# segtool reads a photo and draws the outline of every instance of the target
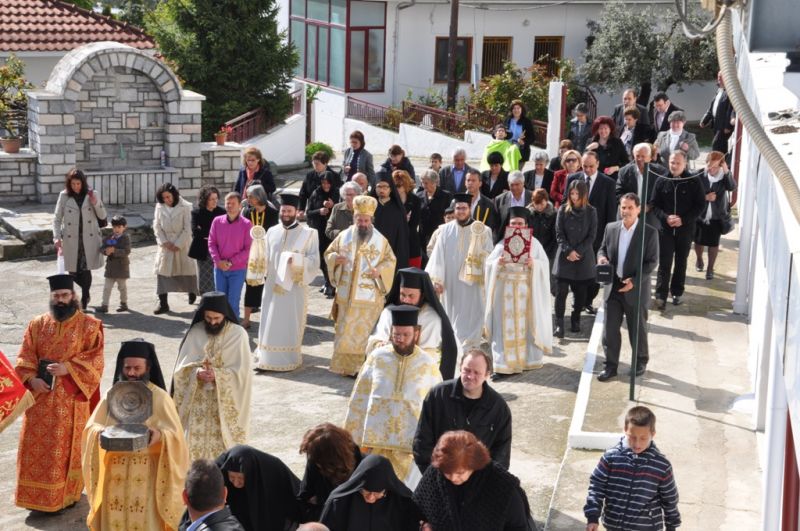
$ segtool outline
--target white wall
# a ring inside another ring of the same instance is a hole
[[[346,109],[346,96],[342,93],[334,90],[324,89],[319,94],[317,99],[312,105],[312,129],[311,136],[312,140],[326,143],[338,150],[337,146],[343,145],[345,132],[343,125]]]
[[[305,156],[305,133],[306,123],[304,114],[296,114],[286,119],[285,123],[276,126],[269,130],[266,134],[257,136],[250,140],[247,144],[257,147],[263,154],[266,159],[273,162],[279,166],[285,166],[303,163]]]
[[[25,78],[37,88],[43,87],[47,81],[53,68],[63,56],[66,52],[44,52],[40,53],[30,52],[20,52],[15,54],[17,58],[23,61],[25,66],[24,70]],[[0,64],[4,64],[10,54],[7,52],[0,52]]]

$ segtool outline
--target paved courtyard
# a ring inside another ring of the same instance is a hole
[[[316,291],[322,280],[319,276],[310,292],[308,324],[304,340],[304,366],[294,372],[254,375],[250,445],[282,458],[299,477],[304,469],[304,457],[297,452],[305,429],[324,421],[341,423],[354,380],[332,374],[327,369],[332,351],[333,329],[329,318],[330,302]],[[570,337],[547,358],[542,369],[507,378],[493,384],[509,402],[515,420],[511,470],[522,479],[538,522],[542,523],[546,517],[563,456],[574,399],[591,322],[585,317],[583,338]],[[109,313],[104,320],[106,347],[106,368],[101,388],[104,393],[110,386],[115,359],[121,341],[141,336],[155,344],[163,370],[169,375],[175,362],[179,344],[194,310],[184,295],[172,294],[169,301],[173,312],[159,317],[151,314],[156,302],[155,279],[152,270],[155,246],[133,248],[129,296],[130,314]],[[0,348],[14,362],[27,323],[33,316],[47,311],[48,291],[45,277],[55,272],[55,261],[51,258],[16,262],[0,262]],[[88,508],[85,498],[73,508],[57,516],[36,516],[13,506],[17,449],[20,421],[0,435],[0,469],[5,471],[0,482],[0,499],[4,505],[0,515],[0,530],[37,529],[70,530],[85,529],[84,521]],[[102,288],[102,270],[95,273],[92,304],[99,304]],[[257,335],[257,325],[249,331],[253,346]],[[116,291],[110,304],[113,310],[117,301]]]

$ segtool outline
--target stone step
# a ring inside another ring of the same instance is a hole
[[[25,257],[26,247],[25,243],[21,240],[10,234],[2,227],[0,227],[0,261],[5,261],[19,259]]]

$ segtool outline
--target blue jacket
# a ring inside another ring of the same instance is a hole
[[[654,443],[641,454],[635,454],[623,437],[617,445],[605,452],[591,477],[584,513],[589,523],[597,523],[602,513],[603,523],[609,531],[662,531],[666,525],[667,531],[672,531],[682,523],[678,509],[678,494],[670,462],[656,447]]]

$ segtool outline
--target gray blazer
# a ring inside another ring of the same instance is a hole
[[[440,182],[439,186],[443,189],[451,193],[466,193],[465,182],[467,173],[473,169],[469,165],[465,164],[465,172],[459,187],[456,189],[454,176],[453,173],[453,166],[452,164],[442,167],[439,171]]]
[[[632,278],[634,282],[634,288],[624,294],[626,301],[631,305],[635,304],[635,298],[638,293],[638,288],[641,282],[642,287],[640,305],[646,305],[651,297],[651,274],[659,262],[659,242],[657,229],[647,224],[642,224],[640,220],[636,228],[623,265],[623,278]],[[623,221],[617,221],[607,225],[601,246],[597,253],[598,259],[605,256],[614,269],[614,275],[617,275],[617,270],[619,263],[619,239]],[[644,238],[644,253],[641,272],[639,269],[639,263],[643,226],[646,227]],[[610,297],[612,284],[606,284],[604,292],[604,301]]]
[[[497,196],[494,200],[497,211],[500,219],[500,223],[504,223],[509,209],[512,196],[512,192],[508,190]],[[527,207],[532,202],[532,191],[524,188],[523,195],[523,206]]]
[[[62,240],[62,248],[66,272],[77,272],[79,248],[79,236],[82,237],[87,266],[89,270],[101,269],[104,264],[104,257],[100,249],[103,243],[102,233],[98,223],[98,218],[102,219],[107,218],[107,213],[98,192],[94,192],[97,201],[95,205],[91,204],[90,198],[86,196],[80,208],[75,199],[68,194],[66,190],[62,190],[59,195],[54,213],[53,224],[53,240]]]
[[[372,154],[363,147],[357,162],[357,167],[356,171],[366,174],[369,184],[374,185],[375,181],[375,173]],[[347,182],[347,176],[344,172],[344,167],[348,166],[353,157],[353,151],[352,147],[347,147],[343,153],[342,178],[342,182]]]
[[[659,162],[664,165],[668,164],[670,153],[670,130],[658,133],[655,143],[659,156]],[[687,162],[694,160],[700,156],[699,148],[695,134],[688,132],[684,130],[679,138],[678,146],[683,143],[687,143],[689,147],[688,151],[684,150],[687,155]],[[681,149],[679,146],[677,149]]]

